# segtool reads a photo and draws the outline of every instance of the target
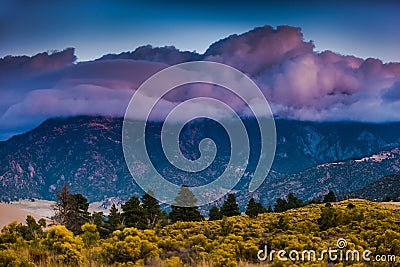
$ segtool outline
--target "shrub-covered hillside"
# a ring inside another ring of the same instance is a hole
[[[254,218],[244,215],[225,217],[221,220],[193,222],[179,222],[161,227],[157,226],[152,230],[139,230],[135,228],[126,228],[115,231],[106,237],[101,239],[95,225],[89,223],[83,224],[80,235],[75,235],[63,226],[55,226],[43,231],[42,226],[29,218],[26,225],[11,224],[3,228],[0,237],[0,266],[208,266],[363,266],[400,266],[400,210],[363,200],[348,200],[330,204],[315,204],[282,212],[271,212],[260,214]],[[329,261],[326,257],[324,261],[280,261],[275,256],[273,261],[260,261],[256,254],[267,245],[268,250],[303,251],[312,249],[318,253],[329,248],[337,249],[337,241],[343,237],[348,243],[343,250],[371,250],[371,260],[377,255],[397,255],[396,262]]]
[[[345,194],[340,197],[347,198],[358,198],[367,199],[373,201],[392,201],[390,200],[398,201],[400,194],[400,175],[398,174],[391,175],[385,176],[361,189]]]

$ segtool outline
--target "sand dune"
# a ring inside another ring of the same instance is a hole
[[[20,200],[9,203],[18,208],[32,213],[37,214],[43,217],[50,218],[54,215],[54,211],[52,207],[55,203],[54,201],[43,200],[35,199],[33,201],[28,199],[23,199],[25,200]]]
[[[30,215],[36,219],[37,220],[38,220],[43,217],[39,215],[34,213],[23,210],[14,206],[10,204],[0,203],[0,228],[1,228],[10,223],[14,221],[16,221],[20,223],[25,223],[26,219],[27,216]]]
[[[21,200],[15,201],[8,204],[0,202],[0,229],[4,226],[14,221],[21,223],[25,223],[27,215],[32,215],[37,221],[41,218],[45,218],[47,222],[47,225],[55,223],[50,219],[55,214],[52,206],[56,203],[54,201],[35,199],[34,200],[28,199]],[[90,203],[89,208],[89,212],[102,212],[105,214],[109,214],[110,203],[114,203],[113,199],[109,199],[105,206],[103,201]],[[120,209],[120,204],[116,206]]]

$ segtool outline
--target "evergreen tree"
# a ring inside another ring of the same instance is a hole
[[[90,216],[88,211],[89,205],[88,201],[87,200],[83,195],[78,193],[79,194],[74,194],[70,195],[70,206],[68,210],[65,226],[70,230],[76,235],[82,233],[81,226],[87,222],[89,221]]]
[[[267,208],[266,210],[265,208],[262,204],[261,202],[256,202],[256,210],[258,210],[260,214],[261,213],[265,213],[267,212]]]
[[[42,218],[38,220],[38,223],[42,228],[46,228],[46,219]]]
[[[256,209],[256,203],[253,197],[249,200],[245,213],[245,214],[252,218],[257,217],[258,213]]]
[[[235,194],[228,194],[227,201],[226,199],[221,207],[221,215],[227,217],[240,215],[240,210],[237,202],[236,201],[236,197],[233,195]]]
[[[197,199],[187,186],[183,185],[182,185],[179,192],[175,199],[176,206],[187,207],[196,207]]]
[[[247,206],[246,212],[245,212],[249,217],[253,218],[257,217],[259,213],[265,213],[266,211],[266,210],[260,202],[255,202],[254,198],[251,198]]]
[[[204,219],[198,210],[198,207],[196,206],[197,200],[196,198],[187,186],[181,186],[180,190],[175,200],[176,204],[171,207],[172,209],[169,216],[172,222],[183,221],[200,221]]]
[[[99,226],[102,227],[104,226],[104,216],[103,212],[93,212],[90,217],[90,223],[96,225],[96,228],[99,229]]]
[[[169,215],[166,211],[162,210],[161,211],[160,218],[158,219],[157,224],[158,225],[162,227],[163,227],[169,224],[170,223],[169,219]]]
[[[153,229],[161,218],[162,212],[157,200],[154,197],[154,193],[150,190],[145,194],[143,195],[142,200],[142,206],[144,210],[144,213],[146,221],[146,228],[149,229]]]
[[[32,239],[35,239],[39,237],[42,237],[43,233],[43,230],[41,225],[37,223],[35,219],[32,216],[28,215],[26,219],[26,224],[30,233],[32,237]]]
[[[268,213],[273,212],[273,210],[271,206],[268,206],[268,208],[267,212],[270,212]]]
[[[103,212],[93,212],[90,217],[90,223],[96,225],[96,229],[97,229],[99,233],[101,238],[105,238],[108,234],[109,232],[105,222],[104,216]]]
[[[105,224],[107,229],[110,233],[114,232],[114,231],[122,228],[121,226],[122,222],[122,218],[120,213],[116,207],[117,206],[113,203],[110,209],[110,214],[109,212],[108,218]]]
[[[303,206],[303,201],[296,197],[294,195],[292,192],[290,192],[287,197],[287,209],[291,209],[301,207]]]
[[[278,198],[274,206],[274,211],[278,212],[282,212],[287,210],[304,206],[304,205],[303,201],[296,197],[294,195],[292,192],[290,192],[287,197],[287,201],[286,199]]]
[[[334,202],[336,202],[336,197],[333,191],[329,191],[327,195],[324,196],[323,203]]]
[[[29,214],[26,218],[26,225],[20,224],[19,223],[16,227],[17,232],[21,235],[24,240],[35,240],[42,237],[44,233],[41,225],[37,223],[35,219],[31,216]]]
[[[277,212],[282,212],[287,210],[288,208],[288,204],[286,200],[281,198],[277,198],[276,202],[274,206],[274,211]]]
[[[88,210],[89,204],[84,196],[80,194],[71,194],[70,190],[65,183],[60,190],[56,191],[56,195],[57,201],[53,208],[55,211],[55,220],[59,223],[65,226],[75,234],[81,233],[81,226],[85,223],[89,221],[89,214]]]
[[[123,211],[122,216],[124,220],[126,227],[135,227],[139,229],[145,229],[146,227],[145,211],[144,210],[140,204],[140,202],[138,198],[133,196],[125,203],[121,206]]]
[[[209,211],[209,220],[218,220],[222,219],[222,215],[221,215],[220,211],[217,206],[213,206]]]

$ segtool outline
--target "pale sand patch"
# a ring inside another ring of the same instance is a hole
[[[14,206],[10,204],[2,203],[0,203],[0,228],[2,228],[12,222],[17,221],[18,223],[22,223],[25,224],[26,218],[29,215],[33,217],[37,221],[43,217],[37,214],[23,210]],[[49,222],[48,220],[45,221]]]
[[[47,218],[52,218],[55,214],[53,207],[57,202],[53,201],[37,199],[31,200],[27,199],[23,199],[17,201],[11,202],[12,205],[23,210],[37,214]],[[108,200],[89,203],[89,207],[88,211],[91,213],[96,212],[103,212],[104,215],[108,215],[112,204],[115,203],[118,209],[121,210],[121,206],[120,201],[116,198],[109,198]]]
[[[56,202],[54,201],[35,199],[33,201],[28,199],[21,200],[15,201],[8,204],[4,203],[0,203],[0,229],[4,226],[16,220],[19,223],[25,223],[27,214],[33,216],[37,221],[41,218],[45,218],[47,222],[47,225],[55,223],[51,219],[54,215],[54,211],[53,207]],[[89,212],[91,213],[95,211],[98,212],[102,212],[107,216],[112,203],[116,203],[119,210],[121,210],[120,205],[117,198],[111,198],[106,201],[94,202],[89,204]]]
[[[12,205],[22,210],[36,214],[37,214],[43,217],[50,218],[55,215],[52,206],[56,203],[53,201],[34,199],[34,201],[33,201],[25,199],[22,200],[16,201],[9,203]]]

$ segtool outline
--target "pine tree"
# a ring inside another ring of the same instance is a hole
[[[324,196],[323,203],[334,202],[336,202],[336,197],[333,191],[329,191],[327,195]]]
[[[88,201],[87,200],[83,195],[78,193],[79,194],[72,194],[70,197],[70,206],[68,210],[65,226],[75,234],[77,235],[81,233],[82,233],[81,226],[87,222],[89,221],[90,215],[88,211],[89,205]]]
[[[221,215],[220,211],[217,206],[213,206],[209,211],[209,220],[218,220],[222,219],[222,215]]]
[[[66,184],[64,184],[59,191],[56,191],[56,195],[57,201],[53,208],[55,211],[55,220],[59,223],[65,226],[75,234],[81,233],[81,226],[85,223],[89,221],[89,214],[88,210],[89,204],[84,196],[80,194],[71,194],[70,190]]]
[[[103,212],[93,212],[90,217],[90,222],[91,224],[95,224],[97,229],[99,229],[99,227],[103,227],[104,225],[104,216]]]
[[[110,209],[110,214],[109,212],[108,218],[105,224],[108,231],[111,233],[121,228],[121,215],[117,208],[116,209],[116,205],[113,203]]]
[[[274,211],[277,212],[282,212],[287,210],[288,208],[288,204],[286,200],[281,198],[277,198],[276,201],[276,202],[274,206]]]
[[[287,197],[287,209],[291,209],[296,208],[303,206],[303,201],[296,197],[294,195],[292,192],[290,192]]]
[[[103,212],[93,212],[90,217],[90,223],[96,225],[96,229],[97,229],[99,233],[101,238],[105,238],[109,233],[109,231],[106,225],[106,224]]]
[[[287,197],[287,201],[286,199],[278,198],[274,206],[274,211],[278,212],[282,212],[287,210],[304,206],[304,204],[302,200],[296,197],[295,196],[292,192],[290,192]]]
[[[26,218],[26,226],[24,226],[20,225],[25,229],[24,233],[25,231],[24,239],[27,240],[34,240],[43,236],[43,230],[41,225],[37,223],[35,219],[31,216],[29,214]]]
[[[172,209],[169,216],[172,222],[183,221],[200,221],[204,219],[198,210],[198,207],[196,206],[197,200],[196,198],[187,186],[181,186],[180,190],[175,200],[176,204],[171,207]]]
[[[254,198],[251,198],[247,206],[246,212],[245,212],[249,217],[253,218],[257,217],[259,213],[265,213],[266,211],[266,210],[260,202],[255,202]]]
[[[145,213],[144,210],[140,204],[140,200],[136,197],[131,197],[128,201],[121,206],[123,211],[122,216],[125,222],[126,227],[135,227],[139,229],[145,229],[146,227]]]
[[[178,193],[177,197],[175,198],[175,202],[176,206],[187,207],[196,207],[197,199],[187,186],[183,185],[182,185],[179,192]]]
[[[150,190],[145,194],[143,195],[142,200],[142,206],[144,210],[144,213],[146,221],[146,228],[151,229],[153,229],[161,218],[161,216],[162,212],[157,200],[154,197],[154,193]]]
[[[240,215],[240,210],[237,202],[236,201],[236,197],[233,195],[235,194],[228,194],[228,196],[227,201],[226,199],[221,207],[221,215],[227,217]]]

